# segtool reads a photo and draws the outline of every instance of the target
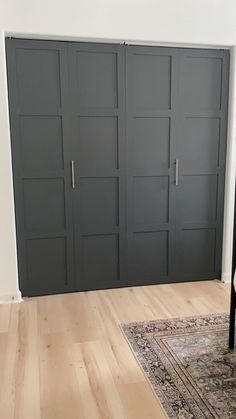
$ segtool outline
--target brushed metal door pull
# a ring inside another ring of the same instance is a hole
[[[74,160],[71,160],[71,183],[72,189],[75,189],[75,169]]]
[[[175,161],[175,185],[178,186],[179,184],[179,161],[177,158]]]

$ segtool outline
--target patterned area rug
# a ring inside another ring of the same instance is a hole
[[[211,418],[223,419],[236,418],[236,351],[228,351],[228,333],[229,317],[225,314],[218,315],[198,316],[197,317],[141,322],[122,325],[122,329],[141,366],[146,374],[155,393],[163,407],[167,416],[172,419],[194,419]]]

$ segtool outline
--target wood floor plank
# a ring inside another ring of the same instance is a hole
[[[106,355],[100,342],[97,341],[93,342],[87,342],[83,344],[74,344],[74,350],[75,358],[79,358],[80,362],[82,360],[86,369],[91,393],[92,394],[97,407],[97,411],[101,418],[107,419],[111,418],[118,419],[122,418],[126,419],[126,414],[119,393],[116,388],[115,381],[108,363],[107,360]]]
[[[120,329],[120,323],[124,323],[201,314],[225,312],[229,311],[229,296],[230,286],[219,281],[186,283],[139,287],[87,292],[41,297],[26,299],[23,303],[0,306],[0,406],[1,418],[10,419],[164,419],[165,416],[144,375],[133,355]]]
[[[163,411],[156,398],[153,394],[148,382],[146,381],[143,382],[135,383],[119,386],[119,391],[129,419],[166,419],[166,416]]]
[[[8,332],[10,317],[11,305],[9,304],[4,304],[0,305],[0,333],[3,333]]]
[[[11,312],[12,316],[10,323],[13,325],[11,330],[15,330],[16,320],[18,316],[18,327],[17,332],[9,332],[7,339],[6,354],[5,360],[2,372],[3,384],[0,403],[2,418],[33,419],[40,419],[40,404],[39,381],[38,346],[37,309],[37,305],[35,301],[31,300],[21,304],[17,310],[16,306],[12,306]]]

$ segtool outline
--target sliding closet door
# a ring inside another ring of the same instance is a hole
[[[25,296],[79,290],[83,290],[216,278],[220,277],[223,228],[223,206],[227,113],[228,77],[228,52],[218,50],[204,50],[24,40],[7,40],[7,56],[11,131],[20,287]]]
[[[76,276],[79,289],[96,289],[121,285],[121,278],[124,277],[125,267],[126,240],[125,233],[125,161],[124,138],[124,46],[115,45],[83,44],[76,43],[69,46],[70,88],[72,127],[73,127],[73,154],[75,174],[75,187],[73,195],[75,232],[75,246]]]
[[[224,181],[227,120],[228,78],[228,51],[187,50],[179,50],[179,87],[178,120],[177,151],[176,157],[179,161],[179,181],[176,187],[177,198],[176,205],[176,271],[175,280],[185,280],[215,278],[219,278],[221,274],[221,261],[223,225]]]
[[[70,125],[68,120],[67,109],[68,88],[67,84],[66,45],[62,43],[15,40],[8,40],[7,45],[7,56],[11,125],[12,154],[13,158],[15,202],[17,227],[18,262],[20,281],[20,289],[24,295],[34,295],[61,292],[73,289],[73,229],[69,161],[69,135]]]
[[[221,261],[223,226],[224,183],[227,115],[228,81],[228,51],[179,49],[128,46],[126,55],[127,173],[127,206],[128,274],[129,282],[138,284],[194,280],[198,279],[219,278],[221,273]]]
[[[128,46],[126,57],[126,76],[127,130],[126,134],[127,142],[127,228],[128,250],[128,278],[130,283],[147,284],[169,281],[174,269],[175,216],[174,209],[175,192],[174,177],[174,164],[177,127],[177,69],[176,65],[177,53],[174,49],[149,47],[134,47]]]

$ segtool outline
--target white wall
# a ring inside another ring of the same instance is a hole
[[[226,162],[225,196],[224,221],[224,233],[222,267],[222,280],[229,283],[231,275],[232,253],[233,229],[234,207],[234,199],[236,162],[236,47],[231,48],[230,72],[229,95],[228,129],[227,157]]]
[[[42,0],[38,1],[30,0],[1,0],[0,7],[0,149],[0,293],[0,299],[9,296],[17,296],[17,272],[12,177],[6,82],[4,39],[4,34],[14,34],[29,37],[42,37],[54,39],[79,39],[116,41],[114,40],[155,43],[192,45],[225,46],[236,45],[236,0],[108,0]],[[231,188],[228,192],[227,199],[231,206],[226,205],[228,218],[225,224],[226,245],[224,247],[224,273],[228,274],[230,270],[230,246],[231,240],[230,235],[232,208],[232,201],[228,198],[232,191],[232,182],[233,162],[228,177]]]

